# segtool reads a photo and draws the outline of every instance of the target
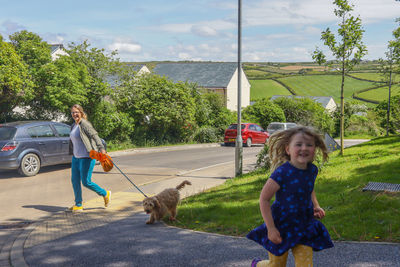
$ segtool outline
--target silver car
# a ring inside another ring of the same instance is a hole
[[[69,153],[69,142],[70,126],[63,123],[48,121],[20,121],[8,123],[0,124],[0,169],[13,169],[18,170],[21,175],[28,176],[33,176],[37,174],[42,166],[61,164],[71,162],[72,157]],[[102,140],[104,145],[104,140]]]
[[[295,123],[289,123],[273,122],[269,124],[267,128],[267,131],[269,134],[270,135],[277,131],[286,130],[297,126],[297,124]]]

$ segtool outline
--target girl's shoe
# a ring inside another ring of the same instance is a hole
[[[257,258],[256,258],[252,260],[251,267],[255,267],[258,265],[256,264],[262,260],[258,258]]]
[[[68,207],[68,211],[75,212],[79,212],[83,211],[83,206],[77,206],[75,205],[73,206],[69,208]]]
[[[107,191],[107,192],[106,196],[102,197],[104,198],[104,203],[105,207],[108,207],[109,204],[111,199],[111,191]]]

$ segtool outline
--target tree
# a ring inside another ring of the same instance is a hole
[[[251,106],[247,106],[243,111],[243,115],[244,119],[252,122],[256,122],[260,124],[260,126],[266,129],[268,125],[272,122],[285,122],[286,120],[284,112],[279,105],[273,103],[265,98],[259,100]]]
[[[32,98],[32,83],[29,76],[28,67],[17,53],[12,45],[4,41],[0,34],[0,120],[3,121],[10,117],[10,113],[15,107]]]
[[[391,97],[390,102],[392,103],[391,108],[391,114],[388,125],[387,125],[387,121],[385,117],[386,117],[388,102],[387,100],[381,102],[374,108],[377,113],[379,121],[381,127],[386,127],[388,126],[389,132],[390,133],[397,133],[400,128],[400,95],[396,95]]]
[[[34,79],[35,76],[42,66],[50,62],[51,62],[51,54],[50,45],[47,44],[47,42],[43,41],[41,37],[34,33],[23,30],[24,31],[17,32],[13,34],[9,37],[13,46],[15,47],[15,49],[29,67],[29,71]]]
[[[394,71],[393,58],[393,50],[389,46],[389,51],[385,52],[386,58],[386,60],[385,60],[381,58],[379,60],[379,72],[382,73],[383,77],[383,81],[388,85],[388,95],[386,123],[386,136],[390,135],[389,134],[389,126],[390,112],[391,88],[394,81],[394,76],[393,69]]]
[[[307,126],[311,126],[315,128],[324,133],[331,133],[333,129],[333,120],[331,116],[325,108],[320,104],[311,99],[307,98],[296,98],[292,99],[287,97],[281,97],[274,100],[274,103],[278,105],[283,111],[288,122],[294,122],[298,124]]]
[[[324,42],[324,45],[328,46],[333,55],[340,63],[340,70],[342,78],[341,87],[341,101],[340,108],[341,112],[340,119],[340,141],[341,149],[340,154],[344,155],[344,146],[343,142],[344,136],[344,90],[345,76],[355,65],[359,63],[361,59],[367,52],[366,47],[362,41],[363,33],[364,31],[362,27],[361,20],[359,17],[356,18],[349,13],[353,10],[353,5],[349,4],[349,0],[335,0],[333,2],[336,6],[334,13],[337,17],[341,19],[341,23],[339,23],[338,34],[338,40],[340,37],[340,42],[337,42],[336,38],[329,28],[322,32],[321,38]],[[322,51],[318,48],[314,51],[312,56],[315,61],[320,64],[326,63],[326,57]]]
[[[116,87],[111,99],[116,105],[118,110],[122,110],[128,113],[130,117],[134,119],[135,123],[135,129],[132,138],[136,143],[142,144],[149,141],[157,143],[178,142],[186,141],[191,135],[195,121],[195,115],[196,105],[193,97],[191,93],[191,86],[186,83],[175,83],[163,77],[151,74],[144,74],[139,76],[128,73],[121,76],[120,85]]]
[[[86,40],[81,44],[71,43],[66,50],[73,62],[84,65],[88,74],[89,78],[85,85],[86,95],[85,110],[90,117],[98,115],[93,111],[98,110],[97,106],[101,104],[107,96],[112,95],[112,90],[107,81],[108,77],[118,71],[118,67],[120,66],[119,60],[114,58],[116,54],[116,51],[106,54],[104,49],[90,48],[90,43]]]
[[[25,101],[25,115],[26,119],[41,119],[46,120],[59,119],[64,114],[64,118],[70,118],[69,113],[69,109],[73,104],[78,103],[83,104],[87,102],[86,97],[86,87],[90,80],[88,72],[85,65],[78,61],[73,61],[69,56],[63,56],[53,62],[51,59],[50,46],[37,35],[27,31],[13,33],[10,37],[11,42],[17,51],[28,66],[29,73],[33,83],[33,96],[29,101]]]

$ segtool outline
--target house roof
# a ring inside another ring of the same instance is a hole
[[[141,70],[145,65],[143,64],[137,64],[131,63],[127,63],[126,66],[131,67],[133,71],[137,72]]]
[[[53,54],[56,50],[64,48],[63,45],[64,44],[51,44],[51,54]]]
[[[157,64],[153,71],[154,73],[158,75],[167,77],[175,82],[188,82],[197,83],[198,86],[205,87],[210,87],[214,88],[223,87],[227,87],[231,79],[237,68],[237,63],[223,62],[225,63],[163,63]]]
[[[307,96],[289,95],[274,95],[269,99],[274,100],[280,97],[298,98],[310,98],[319,103],[325,108],[331,100],[331,98],[334,102],[336,104],[332,97],[328,96]]]

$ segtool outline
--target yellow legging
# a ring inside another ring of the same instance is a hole
[[[297,245],[291,249],[295,260],[295,266],[298,267],[312,267],[313,265],[313,251],[311,247],[303,245]],[[286,267],[286,264],[288,255],[288,251],[283,254],[284,255],[278,256],[276,256],[268,252],[269,260],[264,260],[257,263],[257,267]]]

